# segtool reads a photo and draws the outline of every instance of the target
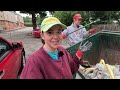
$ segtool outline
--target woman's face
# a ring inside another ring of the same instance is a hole
[[[61,36],[62,32],[62,29],[60,25],[54,25],[54,26],[50,28],[47,32],[43,32],[41,35],[42,38],[45,42],[45,47],[46,47],[50,50],[52,50],[57,49],[62,40],[62,34]]]

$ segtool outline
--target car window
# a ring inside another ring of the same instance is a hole
[[[9,44],[5,41],[1,39],[0,40],[0,59],[7,51],[11,50],[11,48]]]

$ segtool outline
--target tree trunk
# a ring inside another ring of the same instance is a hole
[[[32,18],[33,30],[36,29],[36,25],[37,27],[36,22],[36,18],[35,13],[32,13]]]

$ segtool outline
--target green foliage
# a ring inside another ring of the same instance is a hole
[[[98,24],[113,24],[114,19],[116,21],[118,22],[116,23],[120,25],[120,11],[54,11],[53,15],[61,20],[61,22],[67,25],[68,26],[73,22],[72,18],[74,14],[79,13],[80,13],[83,18],[82,21],[82,25],[85,25],[89,23],[98,19],[99,17],[100,21],[95,23],[93,23],[97,25]],[[89,25],[87,26],[86,27],[87,30],[91,28],[91,25]]]
[[[56,17],[60,19],[61,22],[68,26],[72,24],[73,20],[73,15],[77,13],[80,13],[83,18],[82,21],[82,25],[85,25],[90,23],[90,21],[93,21],[99,18],[100,18],[100,22],[94,23],[95,24],[113,24],[113,20],[115,20],[118,22],[116,23],[120,25],[120,18],[119,20],[120,16],[120,11],[50,11],[51,14]],[[36,17],[37,24],[40,25],[42,21],[45,17],[46,15],[46,11],[21,11],[19,12],[25,13],[34,14],[32,13],[37,14],[39,13],[39,16]],[[89,25],[87,26],[86,27],[87,30],[91,28],[91,25]],[[26,17],[25,22],[29,22],[31,21],[27,18]]]
[[[40,17],[40,15],[37,15],[36,19],[37,25],[41,25],[41,23],[45,17]]]
[[[32,18],[31,18],[28,16],[24,17],[23,18],[23,19],[25,23],[29,23],[32,22]]]
[[[101,21],[96,23],[97,24],[112,24],[113,23],[113,19],[114,20],[118,21],[119,24],[120,12],[118,11],[90,11],[91,16],[93,20],[97,20],[95,19],[100,18]]]
[[[24,25],[28,27],[32,27],[33,26],[32,23],[25,23]]]
[[[74,13],[75,14],[80,13],[83,18],[82,21],[82,25],[85,25],[89,23],[89,12],[87,11],[56,11],[53,13],[53,17],[54,16],[60,19],[61,22],[68,26],[72,24],[73,20]],[[85,28],[87,29],[91,28],[90,27],[90,25]]]
[[[39,14],[40,18],[44,18],[46,16],[46,11],[20,11],[20,13],[29,13],[29,14],[32,14],[32,21],[31,21],[33,24],[32,25],[34,30],[37,27],[37,24],[41,23],[39,22],[39,17],[37,18],[38,19],[38,21],[36,20],[36,14]],[[27,25],[29,25],[28,23]],[[37,22],[37,23],[36,23]]]

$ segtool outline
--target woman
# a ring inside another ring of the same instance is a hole
[[[78,68],[79,68],[79,64],[83,63],[82,62],[81,58],[82,56],[82,52],[79,48],[78,50],[74,57],[72,57],[68,51],[59,45],[61,43],[62,39],[62,32],[66,27],[65,25],[60,22],[57,18],[53,17],[47,17],[49,18],[45,18],[41,24],[41,36],[43,44],[43,46],[38,50],[31,55],[27,61],[25,66],[21,74],[20,79],[71,79],[73,78],[72,75],[77,72]]]

